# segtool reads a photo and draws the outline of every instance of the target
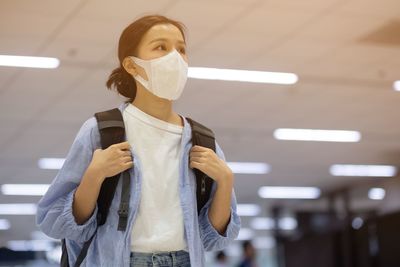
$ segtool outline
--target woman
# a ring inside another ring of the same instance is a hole
[[[53,238],[65,238],[69,257],[69,265],[73,266],[84,242],[88,240],[96,230],[97,197],[104,180],[126,170],[130,171],[132,182],[129,216],[126,231],[117,231],[119,195],[120,180],[113,199],[106,223],[98,228],[82,266],[205,266],[204,251],[221,250],[237,237],[240,226],[240,220],[236,212],[236,199],[233,187],[234,175],[226,164],[223,152],[216,142],[216,151],[200,146],[191,146],[191,127],[186,119],[173,111],[172,104],[181,95],[187,79],[188,59],[183,24],[160,15],[142,17],[131,24],[122,32],[119,42],[118,53],[120,67],[112,72],[107,83],[109,89],[114,88],[129,100],[119,106],[125,124],[126,140],[102,150],[96,118],[92,117],[85,121],[78,133],[63,165],[47,192],[38,204],[37,223],[42,231]],[[214,180],[211,197],[198,216],[196,208],[196,184],[193,169],[199,169]]]

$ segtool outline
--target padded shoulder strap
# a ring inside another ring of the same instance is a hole
[[[117,143],[123,142],[125,135],[125,129],[122,114],[118,108],[116,108],[100,112],[95,113],[95,117],[96,117],[100,134],[102,149],[106,149],[111,145]],[[99,225],[103,225],[106,220],[111,202],[113,198],[120,174],[119,174],[112,177],[105,179],[103,183],[97,200],[98,208],[98,213]]]
[[[190,118],[186,118],[189,122],[191,126],[192,130],[192,146],[197,145],[205,147],[212,149],[215,153],[216,149],[215,140],[215,136],[212,130],[197,122]],[[194,168],[194,170],[196,177],[196,193],[198,214],[210,198],[211,190],[214,180],[199,170]]]
[[[107,149],[110,145],[124,141],[125,133],[125,129],[122,114],[118,108],[108,110],[104,111],[95,113],[95,116],[98,124],[98,128],[100,133],[102,149]]]

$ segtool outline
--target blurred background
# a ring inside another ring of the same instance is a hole
[[[60,256],[60,241],[44,236],[35,225],[36,205],[57,173],[81,124],[96,112],[118,106],[126,99],[105,88],[105,83],[112,70],[118,66],[117,53],[118,39],[123,29],[139,16],[157,13],[182,21],[188,27],[187,38],[190,67],[260,71],[261,79],[253,80],[244,72],[228,73],[227,77],[216,80],[204,73],[199,76],[191,68],[185,91],[175,105],[176,112],[201,122],[213,130],[235,175],[235,188],[242,225],[238,239],[224,251],[207,253],[208,266],[236,266],[246,258],[261,267],[327,266],[398,267],[400,263],[397,244],[400,239],[400,185],[399,176],[400,154],[400,0],[315,0],[301,1],[279,0],[210,0],[106,1],[102,0],[38,1],[1,0],[0,5],[0,250],[0,266],[56,266]],[[9,66],[7,55],[55,58],[54,65],[43,68]]]

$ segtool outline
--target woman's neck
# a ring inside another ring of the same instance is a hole
[[[142,111],[156,118],[176,125],[183,126],[183,122],[181,117],[173,111],[172,106],[172,101],[165,99],[160,98],[152,94],[143,88],[137,88],[136,95],[134,101],[130,103]]]

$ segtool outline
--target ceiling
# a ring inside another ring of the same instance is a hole
[[[329,173],[329,166],[336,163],[353,164],[381,164],[400,165],[400,92],[393,91],[393,82],[400,79],[400,2],[396,0],[319,0],[301,1],[279,0],[225,0],[213,1],[175,0],[141,1],[124,0],[19,1],[3,0],[0,4],[0,54],[57,57],[62,61],[58,69],[37,69],[0,67],[0,183],[50,183],[58,171],[38,169],[37,160],[43,157],[64,157],[82,123],[96,112],[119,105],[124,99],[104,86],[110,72],[118,65],[116,53],[119,35],[128,24],[141,15],[159,13],[182,21],[187,27],[189,66],[291,72],[299,75],[299,82],[294,85],[278,85],[189,79],[182,97],[173,105],[178,113],[195,119],[213,129],[228,161],[270,163],[271,172],[263,175],[235,174],[235,189],[239,203],[258,203],[264,210],[279,203],[288,209],[320,209],[326,207],[326,200],[302,201],[284,201],[264,200],[258,197],[257,190],[262,185],[296,186],[318,186],[326,193],[351,185],[355,187],[353,203],[357,209],[393,204],[390,197],[380,202],[368,200],[365,193],[370,186],[384,186],[390,191],[400,187],[396,178],[333,177]],[[272,136],[276,128],[298,128],[352,130],[360,131],[363,139],[358,143],[338,143],[279,141]],[[0,246],[5,245],[6,241],[31,239],[35,229],[34,216],[15,216],[1,215],[0,219],[8,219],[13,225],[8,231],[0,231]],[[39,196],[5,196],[0,194],[0,203],[37,203]]]

